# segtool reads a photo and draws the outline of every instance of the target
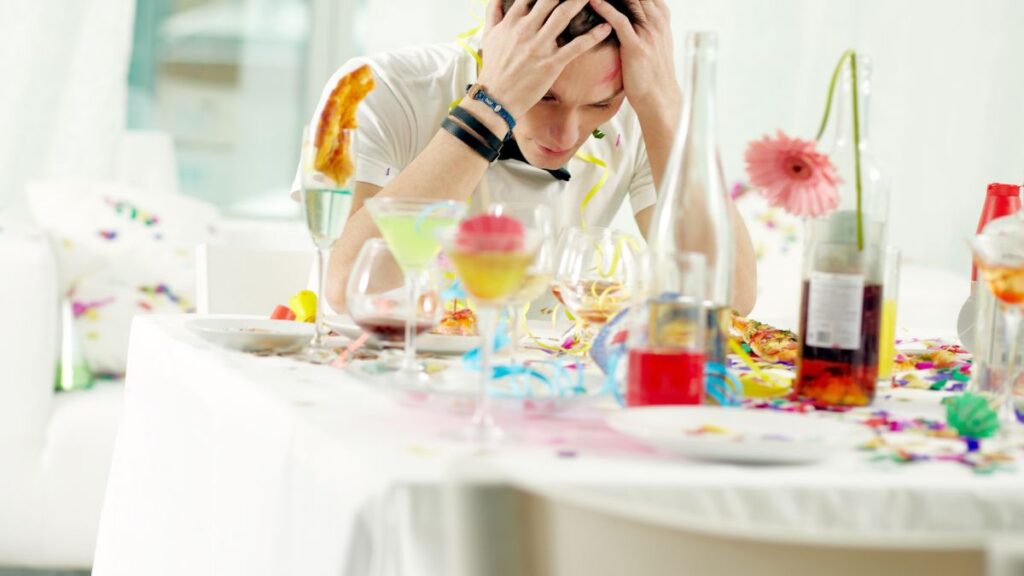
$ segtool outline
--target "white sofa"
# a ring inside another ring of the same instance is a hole
[[[104,383],[87,392],[53,393],[59,339],[58,294],[55,259],[47,239],[40,232],[6,227],[0,234],[0,302],[7,304],[0,330],[0,457],[3,464],[0,479],[0,566],[61,567],[75,568],[90,567],[105,483],[121,409],[123,387],[117,382]]]
[[[121,381],[105,381],[86,391],[54,393],[54,382],[59,352],[60,331],[55,253],[45,235],[32,229],[0,224],[0,301],[6,304],[0,327],[0,527],[0,567],[69,568],[90,568],[111,456],[120,418],[124,388]],[[233,246],[301,248],[310,243],[299,223],[231,221],[221,223],[221,241]],[[304,286],[307,267],[300,262],[297,289]],[[308,264],[311,255],[301,259]]]

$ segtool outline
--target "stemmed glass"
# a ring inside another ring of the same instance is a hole
[[[560,241],[560,255],[555,277],[554,294],[569,310],[577,318],[583,322],[585,330],[592,326],[604,324],[628,304],[631,286],[636,286],[640,250],[640,244],[633,236],[607,228],[590,227],[568,229]]]
[[[318,282],[316,318],[314,335],[303,354],[307,359],[316,362],[328,362],[336,355],[324,342],[326,332],[323,321],[325,308],[326,266],[330,252],[343,230],[350,212],[354,183],[354,175],[345,182],[338,182],[315,168],[314,161],[317,154],[309,127],[304,130],[301,160],[301,202],[303,216],[316,249]],[[356,131],[343,129],[341,137],[350,143],[349,153],[355,163],[357,147]]]
[[[1000,428],[1004,437],[1009,437],[1017,424],[1015,409],[1015,385],[1020,368],[1017,356],[1021,319],[1024,314],[1024,218],[1017,216],[993,221],[983,233],[974,237],[971,243],[975,261],[989,289],[1000,303],[1003,312],[1005,349],[1007,353],[1006,369],[999,401]]]
[[[488,214],[509,216],[524,224],[527,229],[537,233],[539,243],[535,257],[527,270],[520,287],[508,299],[507,313],[509,318],[510,334],[510,361],[516,363],[520,345],[520,319],[522,309],[549,289],[553,278],[555,242],[554,237],[554,220],[551,210],[546,206],[529,203],[504,202],[491,204],[483,211]]]
[[[507,305],[515,293],[522,288],[524,280],[541,244],[541,231],[530,227],[536,223],[522,222],[508,215],[476,216],[463,223],[458,230],[450,230],[441,235],[442,246],[465,290],[476,303],[478,310],[478,327],[481,338],[480,358],[481,372],[474,415],[465,436],[483,445],[494,443],[501,438],[502,432],[493,419],[487,387],[490,380],[495,331],[501,308]],[[494,218],[488,224],[500,221],[502,229],[482,230],[472,225]]]
[[[454,227],[465,211],[465,204],[452,201],[442,201],[427,199],[405,199],[385,197],[377,197],[366,200],[366,205],[374,222],[380,231],[395,260],[403,273],[408,302],[418,302],[422,285],[432,263],[440,251],[439,234]],[[424,383],[429,377],[417,361],[415,337],[417,332],[418,317],[416,307],[410,306],[407,310],[405,329],[405,354],[401,368],[402,376],[414,383]]]
[[[418,280],[427,282],[418,287],[418,298],[412,301],[403,285],[403,273],[383,239],[372,239],[363,245],[352,268],[346,289],[346,304],[349,315],[357,325],[391,351],[404,345],[407,318],[415,316],[414,333],[418,335],[433,328],[439,323],[442,310],[435,275],[423,274]],[[388,356],[363,368],[375,373],[400,369],[402,356],[393,357]]]

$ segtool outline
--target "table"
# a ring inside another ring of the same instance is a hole
[[[192,335],[182,317],[139,317],[134,323],[129,354],[124,413],[109,481],[94,564],[96,576],[182,574],[336,574],[381,575],[442,574],[441,490],[447,471],[469,455],[471,448],[448,440],[445,434],[463,424],[467,415],[424,409],[412,398],[395,396],[332,367],[306,365],[287,358],[259,357],[220,350]],[[1024,529],[1024,472],[1014,471],[981,476],[958,464],[938,462],[901,466],[872,464],[864,453],[841,454],[823,464],[797,467],[751,467],[693,462],[661,456],[606,427],[602,418],[607,402],[589,402],[548,420],[502,412],[502,423],[519,437],[488,457],[490,465],[515,478],[573,486],[625,502],[767,529],[836,534],[913,534],[953,542]],[[940,392],[894,390],[876,404],[901,413],[938,416]]]

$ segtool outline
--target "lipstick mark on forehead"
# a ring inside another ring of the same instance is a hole
[[[612,82],[620,76],[621,72],[621,60],[618,58],[616,58],[614,63],[605,74],[601,79],[601,83],[605,83]]]

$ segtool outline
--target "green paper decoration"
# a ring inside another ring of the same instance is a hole
[[[958,432],[963,437],[978,439],[992,437],[999,429],[1000,425],[998,415],[991,407],[988,400],[984,397],[973,393],[965,393],[959,396],[948,398],[944,401],[946,408],[947,424]]]

